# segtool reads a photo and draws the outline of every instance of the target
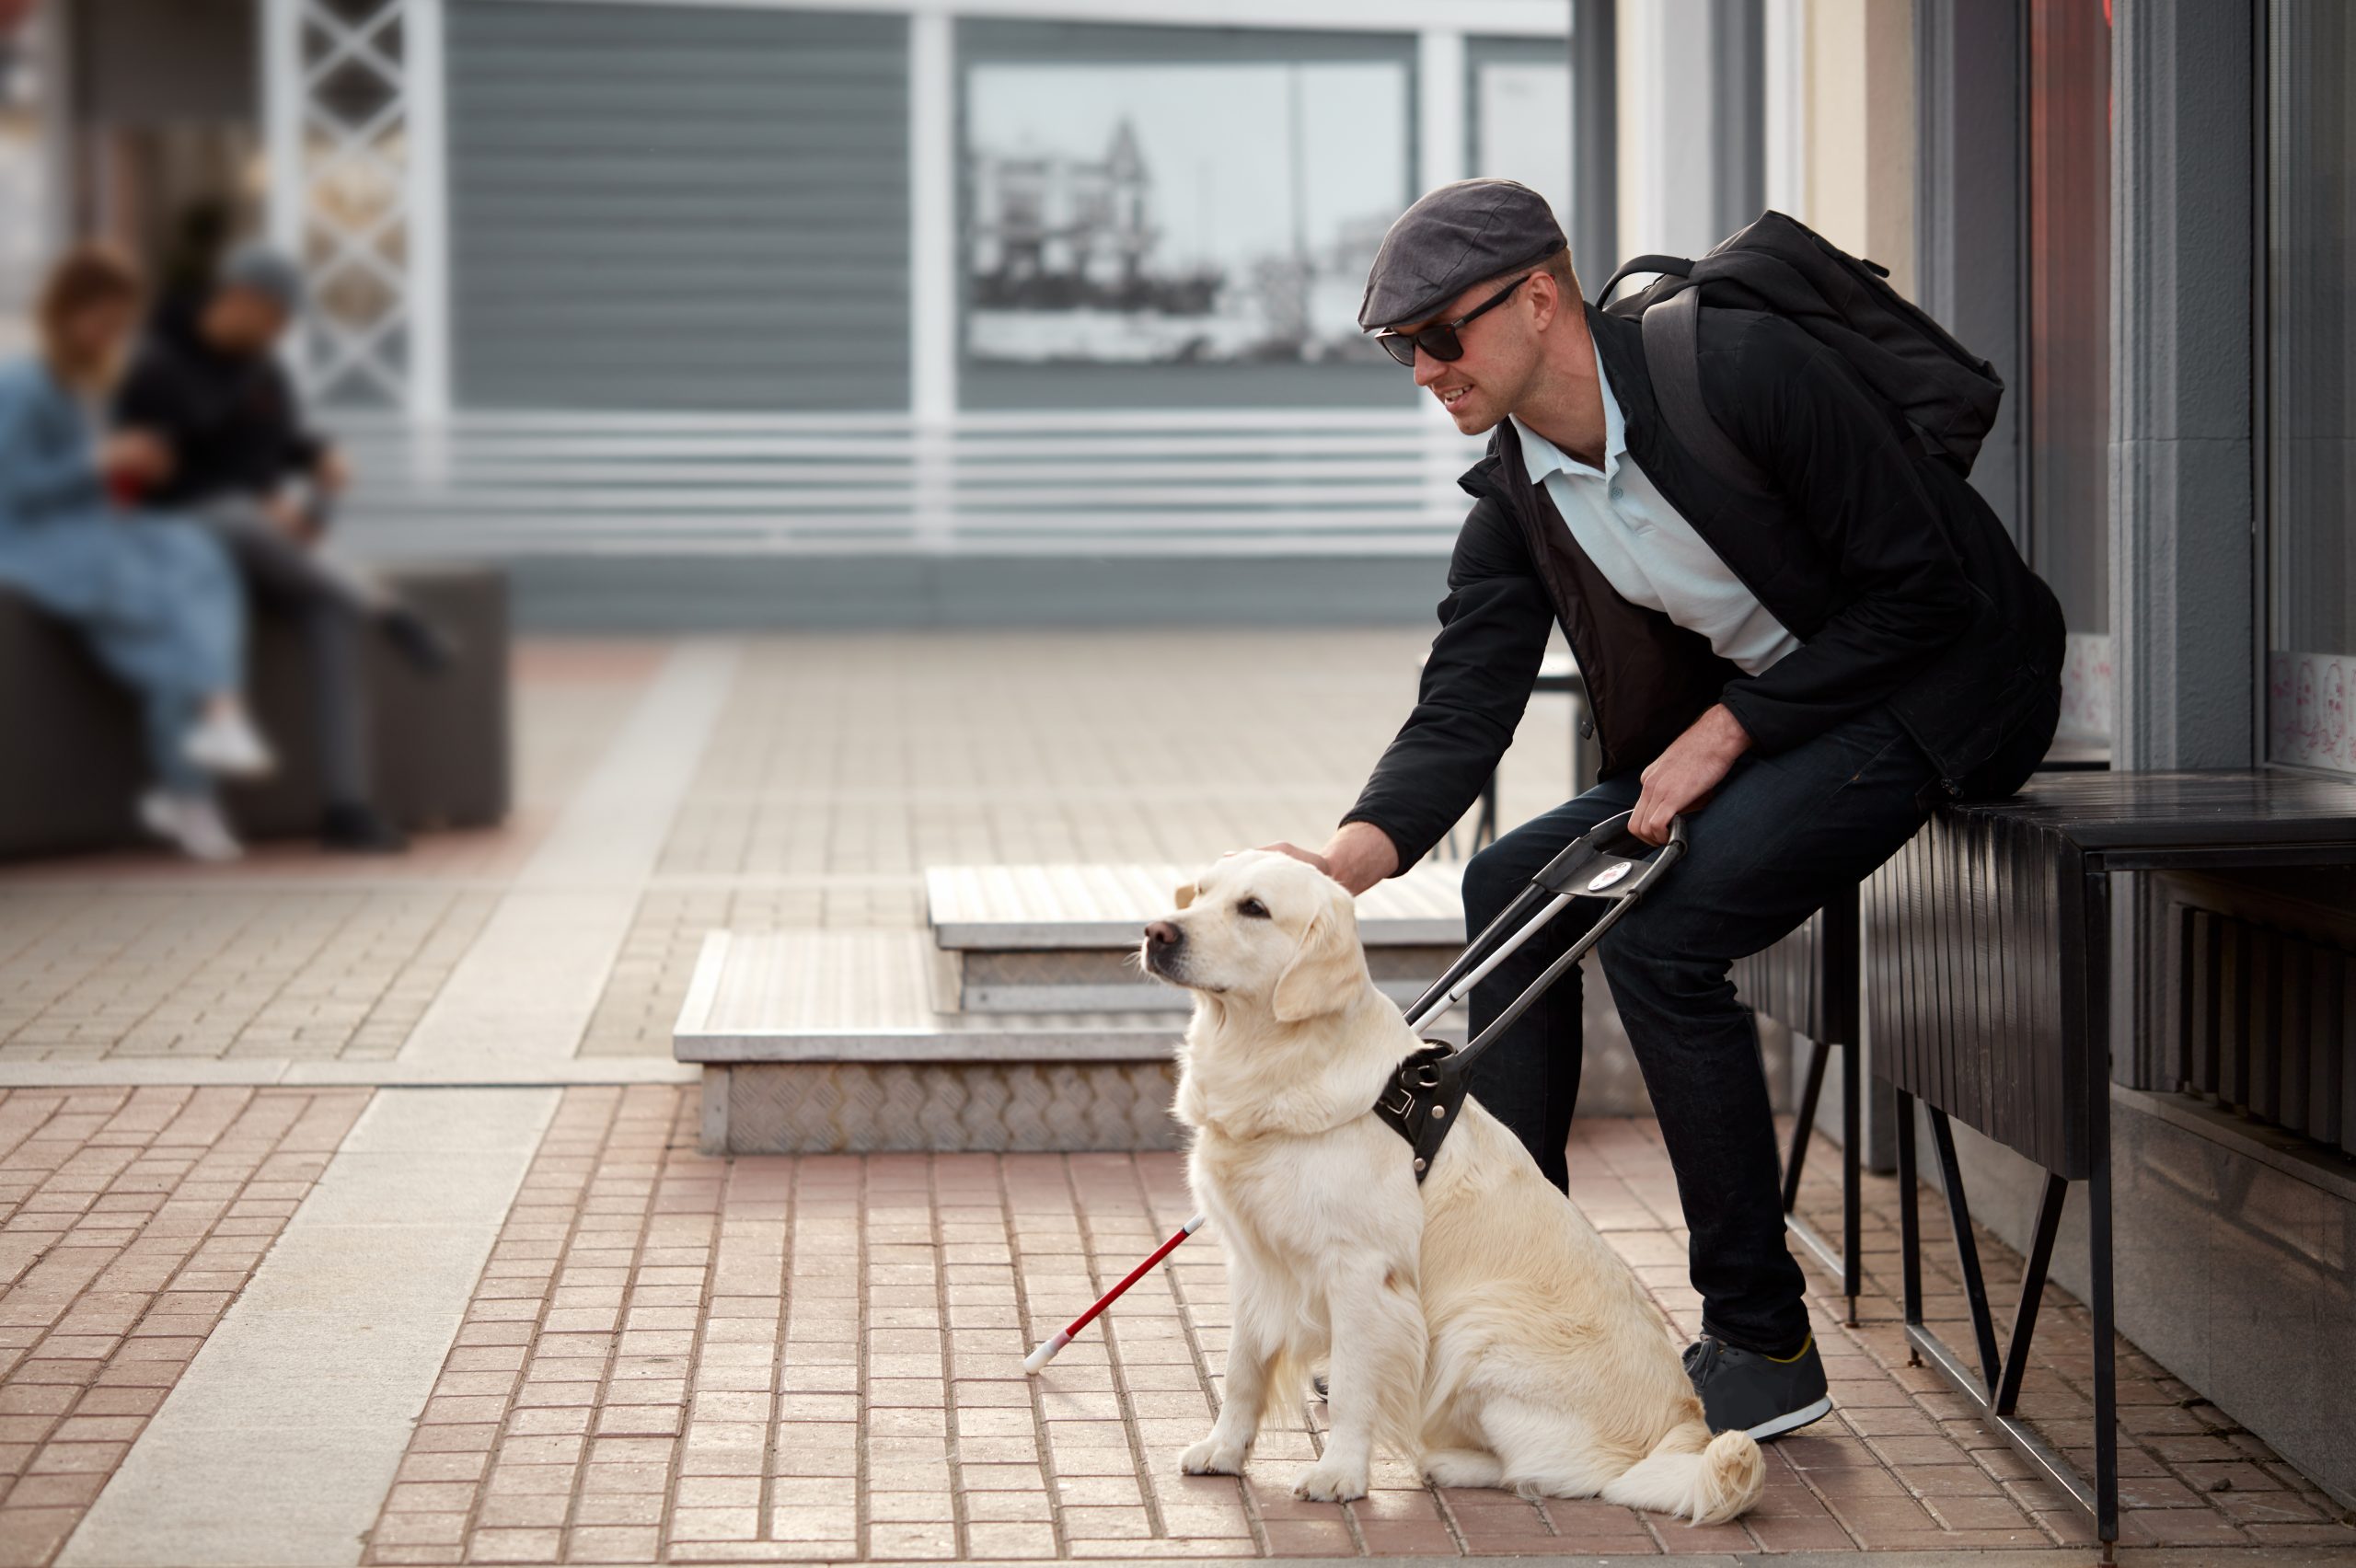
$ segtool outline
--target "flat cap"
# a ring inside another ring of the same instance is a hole
[[[1425,319],[1475,282],[1545,259],[1567,244],[1546,200],[1526,186],[1504,179],[1474,179],[1442,185],[1418,199],[1389,229],[1373,261],[1357,320],[1368,330]]]
[[[238,247],[223,263],[217,275],[218,285],[224,288],[243,288],[268,299],[289,316],[299,313],[305,302],[306,285],[301,267],[290,257],[264,244],[254,242]]]

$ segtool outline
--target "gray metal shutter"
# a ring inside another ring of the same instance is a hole
[[[898,410],[909,401],[908,31],[905,17],[737,8],[452,0],[446,21],[453,391],[459,408],[675,410]]]

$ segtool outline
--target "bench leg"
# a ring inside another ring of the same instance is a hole
[[[2117,1415],[2111,1172],[2108,1114],[2094,1116],[2092,1164],[2087,1182],[2089,1251],[2095,1419],[2096,1516],[2106,1563],[2112,1562],[2119,1531],[2119,1441]]]
[[[2046,1480],[2070,1496],[2096,1520],[2105,1562],[2112,1562],[2118,1531],[2118,1452],[2109,1193],[2107,1148],[2088,1177],[2094,1393],[2096,1422],[2094,1474],[2090,1483],[2015,1414],[2067,1193],[2068,1180],[2049,1171],[2045,1176],[2010,1338],[2000,1346],[1993,1325],[1949,1120],[1942,1111],[1927,1107],[1981,1364],[1976,1370],[1928,1329],[1923,1318],[1918,1214],[1914,1196],[1918,1164],[1911,1097],[1900,1090],[1896,1097],[1905,1329],[1912,1366],[1931,1365]]]
[[[1856,1301],[1861,1290],[1859,1115],[1857,1055],[1854,1047],[1838,1047],[1846,1051],[1842,1088],[1842,1245],[1837,1257],[1815,1229],[1797,1216],[1797,1198],[1827,1067],[1835,1045],[1815,1042],[1803,1086],[1789,1154],[1785,1162],[1782,1199],[1787,1228],[1828,1270],[1841,1274],[1846,1303],[1845,1326],[1856,1327]]]
[[[1842,1106],[1842,1138],[1843,1227],[1842,1271],[1847,1307],[1846,1326],[1857,1326],[1856,1304],[1862,1286],[1861,1226],[1861,1105],[1865,1075],[1861,1050],[1854,1042],[1846,1046]]]
[[[1933,1107],[1928,1113],[1934,1147],[1938,1159],[1958,1258],[1984,1378],[1985,1391],[1992,1395],[2000,1378],[2001,1359],[1949,1120],[1945,1113]]]
[[[1894,1091],[1897,1175],[1900,1195],[1902,1305],[1902,1321],[1909,1333],[1909,1366],[1922,1366],[1920,1348],[1912,1332],[1923,1328],[1917,1162],[1913,1098],[1902,1090]]]

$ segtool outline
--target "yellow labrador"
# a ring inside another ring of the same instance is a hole
[[[1187,1473],[1239,1473],[1265,1414],[1297,1401],[1310,1364],[1330,1362],[1330,1432],[1321,1458],[1295,1477],[1298,1495],[1335,1502],[1363,1495],[1375,1443],[1416,1461],[1435,1484],[1605,1500],[1713,1523],[1734,1518],[1760,1500],[1764,1469],[1757,1444],[1740,1432],[1711,1436],[1661,1314],[1628,1268],[1499,1123],[1470,1100],[1420,1190],[1406,1144],[1370,1112],[1397,1064],[1420,1045],[1395,1006],[1371,984],[1346,892],[1310,866],[1256,850],[1227,858],[1177,894],[1178,911],[1149,927],[1141,955],[1148,972],[1195,993],[1175,1113],[1194,1132],[1188,1175],[1196,1202],[1220,1228],[1234,1297],[1224,1401],[1211,1433],[1182,1457]]]

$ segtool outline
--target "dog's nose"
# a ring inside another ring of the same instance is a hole
[[[1171,921],[1158,920],[1148,925],[1145,928],[1145,936],[1149,946],[1156,948],[1174,947],[1182,941],[1182,933]]]

